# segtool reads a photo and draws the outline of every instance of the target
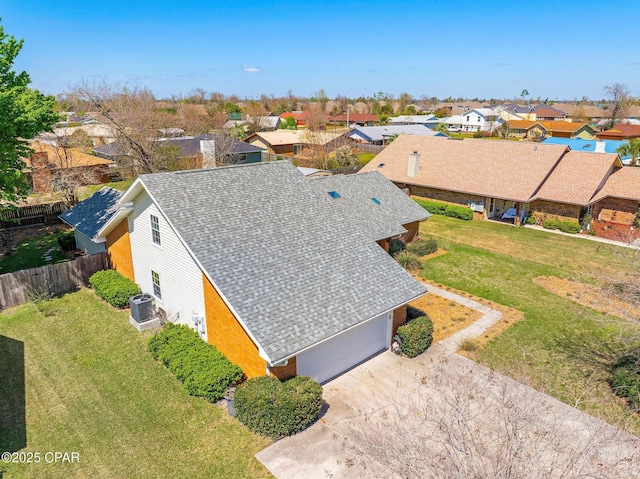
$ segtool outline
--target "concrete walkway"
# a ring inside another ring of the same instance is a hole
[[[503,426],[513,418],[499,419],[500,411],[513,410],[504,404],[516,405],[514,409],[536,420],[530,422],[541,426],[523,444],[525,448],[519,457],[531,457],[534,465],[543,463],[542,457],[546,454],[547,462],[559,461],[556,455],[563,454],[568,461],[575,457],[593,459],[595,467],[618,465],[620,474],[607,476],[625,478],[640,477],[640,442],[637,438],[623,434],[615,428],[552,398],[455,354],[460,340],[479,336],[502,316],[499,312],[456,294],[428,285],[428,291],[482,312],[483,316],[469,327],[434,345],[415,359],[404,358],[387,351],[379,355],[324,385],[324,399],[327,405],[318,421],[306,430],[294,436],[281,439],[255,456],[279,479],[414,477],[430,477],[425,471],[405,470],[404,466],[420,464],[424,457],[437,457],[446,461],[446,445],[451,439],[450,435],[443,439],[435,436],[446,420],[453,420],[464,404],[469,411],[486,410],[486,415],[474,413],[473,425],[460,436],[466,437],[467,431],[477,431],[477,441],[500,441]],[[405,460],[402,455],[415,449],[413,458],[418,457],[418,462]],[[535,477],[524,472],[521,477]]]

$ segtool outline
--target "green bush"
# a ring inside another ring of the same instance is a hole
[[[389,241],[389,253],[390,255],[395,256],[406,249],[406,243],[403,241],[399,239],[393,239]]]
[[[473,209],[464,206],[452,205],[447,205],[446,209],[444,214],[449,217],[458,218],[464,220],[469,221],[473,219]]]
[[[549,229],[556,230],[560,228],[560,220],[553,218],[549,218],[544,220],[543,225],[544,228]]]
[[[58,243],[63,251],[69,252],[77,249],[76,244],[75,236],[73,231],[69,231],[62,234],[57,238]]]
[[[406,251],[402,251],[395,256],[396,261],[408,271],[416,271],[422,268],[422,264],[419,258],[414,254],[410,252]]]
[[[90,277],[89,281],[96,294],[113,306],[117,308],[124,308],[129,306],[129,298],[140,293],[139,287],[133,282],[114,270],[104,270],[97,272]]]
[[[438,248],[437,240],[433,239],[420,239],[411,244],[407,246],[407,250],[412,253],[418,256],[424,256],[436,252]]]
[[[236,417],[252,431],[274,438],[292,435],[303,430],[316,420],[322,405],[322,388],[316,381],[304,376],[298,376],[283,382],[274,377],[264,376],[251,379],[242,384],[236,389],[234,397],[234,407],[236,411]]]
[[[431,345],[433,338],[433,324],[430,318],[426,315],[414,319],[398,328],[397,333],[402,353],[411,358],[415,357],[425,351]]]
[[[580,232],[581,228],[580,224],[578,222],[567,220],[563,220],[559,222],[559,229],[564,232],[573,234],[578,233]]]
[[[213,346],[203,341],[196,332],[184,325],[176,325],[169,322],[165,329],[156,334],[149,340],[148,349],[156,359],[169,369],[182,383],[190,395],[204,398],[210,402],[215,402],[222,398],[229,386],[239,381],[243,374],[240,368],[231,362]]]
[[[611,381],[611,385],[615,393],[626,400],[631,409],[636,413],[640,413],[640,359],[635,355],[629,355],[620,359],[614,367]]]
[[[419,198],[414,198],[414,201],[430,213],[435,214],[448,216],[465,220],[473,220],[473,210],[467,207],[458,205],[452,205],[445,203],[421,199]]]
[[[536,224],[536,219],[534,215],[532,214],[527,217],[525,222],[526,224],[530,224],[532,225]]]
[[[437,202],[418,198],[414,198],[414,201],[430,213],[435,214],[444,215],[447,205],[446,203]]]

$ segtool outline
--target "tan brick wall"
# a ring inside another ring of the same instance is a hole
[[[203,273],[203,278],[206,322],[208,342],[213,345],[219,350],[232,362],[239,366],[248,378],[266,375],[266,361],[259,356],[258,348],[251,339],[205,275]]]
[[[475,202],[480,202],[484,201],[484,197],[475,195],[431,188],[419,186],[409,185],[410,193],[412,195],[426,199],[444,202],[453,204],[466,206],[469,199],[473,200]]]
[[[127,218],[125,218],[107,235],[106,242],[107,252],[112,268],[131,280],[135,281],[133,266],[132,257]]]
[[[396,334],[398,327],[406,323],[407,311],[407,304],[394,310],[393,313],[392,337]]]
[[[408,223],[402,226],[409,231],[402,236],[402,240],[407,243],[409,243],[417,239],[419,234],[419,221]]]
[[[279,367],[273,367],[271,370],[271,374],[281,380],[285,380],[290,378],[296,376],[297,372],[296,362],[296,358],[294,357],[288,360],[287,366]]]
[[[554,202],[540,200],[536,200],[530,204],[530,211],[533,210],[536,218],[543,216],[550,218],[556,218],[563,220],[579,221],[581,206]]]

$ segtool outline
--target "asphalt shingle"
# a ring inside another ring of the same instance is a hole
[[[103,187],[90,197],[80,202],[59,216],[63,221],[73,227],[80,232],[90,238],[94,238],[98,232],[111,218],[119,209],[118,201],[124,192],[108,187]]]

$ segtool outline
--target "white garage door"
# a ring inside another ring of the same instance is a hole
[[[391,313],[385,313],[334,338],[299,354],[296,361],[297,374],[311,377],[319,382],[324,382],[338,375],[375,354],[388,347],[391,324]]]

